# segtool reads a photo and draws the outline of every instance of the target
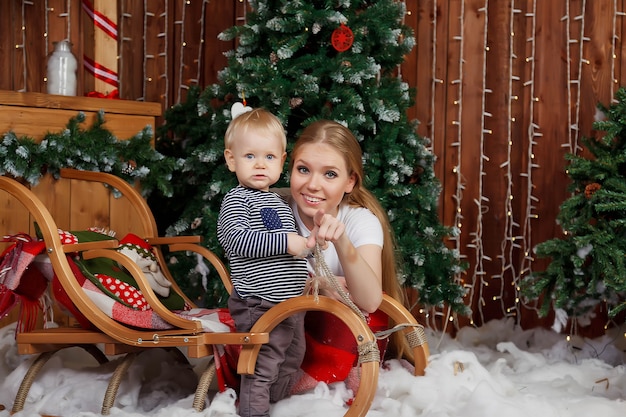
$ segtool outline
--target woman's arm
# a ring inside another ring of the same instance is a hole
[[[382,248],[376,245],[368,244],[355,248],[345,232],[345,225],[332,215],[325,214],[321,211],[316,214],[314,219],[315,227],[309,239],[309,246],[315,246],[315,236],[322,247],[329,241],[333,243],[344,273],[344,283],[353,301],[362,309],[370,313],[378,309],[382,300]]]

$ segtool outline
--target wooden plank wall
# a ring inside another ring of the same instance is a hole
[[[622,63],[626,0],[406,0],[407,10],[406,23],[415,29],[417,45],[400,69],[404,79],[417,89],[417,101],[409,115],[420,120],[419,133],[429,139],[437,158],[436,172],[442,183],[441,216],[443,223],[460,227],[460,237],[449,242],[470,262],[470,269],[461,278],[468,288],[468,303],[473,306],[474,316],[459,324],[480,324],[490,319],[511,316],[526,327],[551,323],[537,318],[533,305],[523,304],[518,291],[519,280],[546,264],[533,258],[533,246],[562,233],[555,221],[561,202],[567,197],[564,153],[581,152],[580,137],[594,135],[591,129],[598,102],[608,104],[617,88],[626,83],[626,69]],[[223,54],[234,45],[217,40],[217,33],[243,19],[245,0],[153,0],[145,3],[128,0],[118,0],[120,93],[123,99],[160,102],[165,109],[184,99],[187,87],[194,84],[205,86],[217,80],[217,72],[227,64]],[[43,92],[46,55],[54,41],[70,36],[77,57],[83,56],[84,42],[80,35],[84,17],[80,0],[48,0],[48,5],[56,11],[46,15],[43,3],[8,0],[0,3],[0,89]],[[79,94],[86,93],[79,80]]]

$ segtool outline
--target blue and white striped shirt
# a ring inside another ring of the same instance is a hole
[[[293,214],[288,204],[275,193],[238,186],[228,192],[222,202],[218,219],[217,234],[220,243],[224,249],[229,262],[233,285],[241,298],[255,296],[274,302],[279,302],[302,294],[307,277],[306,260],[295,257],[287,253],[287,233],[297,233]]]

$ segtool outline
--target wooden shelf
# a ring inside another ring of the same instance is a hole
[[[40,141],[47,132],[57,132],[63,130],[70,118],[74,117],[80,112],[85,113],[85,126],[90,127],[99,111],[104,111],[105,117],[105,127],[121,140],[128,139],[140,132],[148,125],[155,129],[156,117],[160,116],[162,111],[161,104],[157,103],[85,97],[64,96],[39,93],[24,93],[0,90],[0,135],[12,130],[19,136],[27,136]]]

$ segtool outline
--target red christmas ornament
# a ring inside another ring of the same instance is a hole
[[[352,46],[354,39],[353,33],[349,27],[342,23],[338,28],[333,31],[331,39],[332,44],[335,49],[339,52],[343,52],[348,50]]]

